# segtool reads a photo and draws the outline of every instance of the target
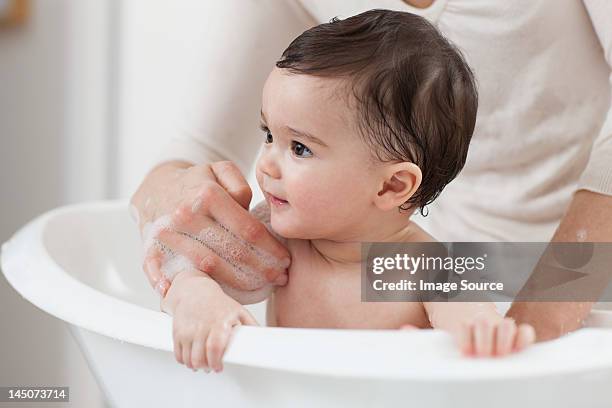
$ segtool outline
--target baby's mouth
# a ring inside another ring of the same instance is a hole
[[[278,206],[284,205],[288,204],[288,201],[281,199],[267,192],[265,194],[269,199],[272,204]]]

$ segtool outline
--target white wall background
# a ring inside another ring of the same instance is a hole
[[[183,122],[193,96],[194,80],[200,77],[202,67],[201,52],[196,52],[196,47],[207,47],[207,42],[221,41],[221,38],[210,38],[210,32],[205,26],[211,15],[225,18],[234,7],[218,2],[194,0],[171,1],[163,0],[131,0],[121,2],[120,23],[121,40],[119,54],[119,85],[117,125],[118,142],[115,166],[120,176],[117,181],[116,194],[122,197],[129,197],[136,189],[149,169],[155,164],[156,156],[163,147],[166,139],[184,126]],[[254,188],[253,202],[264,199],[258,188]],[[211,100],[223,100],[222,95],[210,95]],[[252,174],[249,180],[252,186],[257,186]],[[257,125],[254,121],[253,130],[258,133]],[[246,76],[250,67],[244,67]]]
[[[51,208],[73,202],[106,198],[108,189],[106,161],[109,141],[107,134],[110,125],[108,108],[109,54],[108,43],[112,2],[93,0],[32,0],[30,20],[24,26],[0,29],[0,242],[7,240],[14,231],[33,217]],[[89,407],[104,407],[98,387],[74,341],[63,324],[33,306],[18,295],[0,274],[0,385],[54,385],[70,387],[71,399],[69,404],[54,404],[54,406]]]
[[[185,46],[191,20],[197,15],[189,5],[192,1],[177,2],[161,0],[131,0],[120,2],[120,27],[119,72],[117,129],[118,139],[116,160],[113,164],[118,175],[115,193],[121,197],[129,197],[137,188],[169,135],[176,131],[175,122],[181,115],[182,106],[176,102],[181,100],[181,94],[187,85],[185,75],[180,74],[180,61],[187,65],[189,60]]]

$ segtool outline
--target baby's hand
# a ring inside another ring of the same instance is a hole
[[[475,320],[469,323],[464,323],[456,335],[458,344],[463,354],[470,356],[482,357],[495,356],[503,356],[523,349],[527,346],[535,342],[535,330],[530,324],[522,324],[517,327],[515,321],[510,318],[506,318],[498,320],[482,317]]]
[[[173,328],[174,350],[176,360],[192,369],[203,368],[208,372],[211,368],[218,373],[223,369],[221,360],[230,338],[233,327],[241,324],[254,325],[259,325],[251,314],[238,302],[221,292],[212,294],[208,291],[199,296],[184,296],[176,305],[173,316]]]

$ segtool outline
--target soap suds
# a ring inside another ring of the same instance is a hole
[[[201,230],[196,236],[177,230],[173,224],[171,215],[166,215],[144,225],[142,229],[143,244],[145,253],[149,253],[153,247],[158,249],[163,255],[160,269],[164,276],[170,280],[178,273],[182,271],[198,269],[190,259],[182,254],[176,253],[158,239],[159,234],[166,229],[191,238],[195,245],[201,244],[229,264],[234,271],[236,280],[245,291],[219,283],[223,290],[229,295],[243,304],[257,303],[268,297],[273,287],[267,280],[264,272],[270,268],[284,270],[289,266],[289,261],[278,261],[270,254],[254,246],[240,237],[235,235],[225,226],[216,222],[210,226]],[[193,204],[191,210],[195,212],[199,211],[202,202],[196,200]],[[254,269],[246,263],[248,261],[254,262],[259,265],[259,270]],[[270,230],[269,224],[265,226]]]

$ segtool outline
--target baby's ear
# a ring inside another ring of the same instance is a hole
[[[420,168],[413,163],[407,162],[389,164],[383,173],[382,186],[374,200],[375,205],[383,211],[387,211],[398,207],[406,202],[409,198],[413,196],[421,184],[422,176]]]

